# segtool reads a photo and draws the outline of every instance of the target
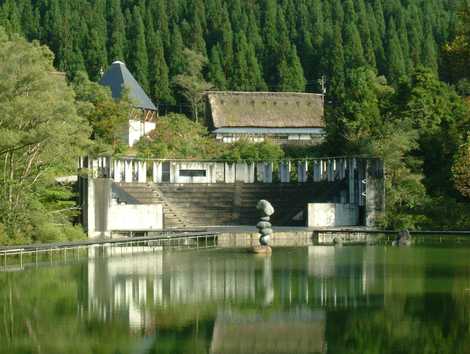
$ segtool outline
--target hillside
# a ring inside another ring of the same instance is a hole
[[[86,70],[92,79],[98,79],[102,70],[113,60],[124,60],[139,82],[165,110],[180,102],[171,81],[182,69],[183,48],[188,47],[205,55],[210,61],[204,76],[219,89],[293,91],[320,91],[319,79],[324,76],[329,87],[334,89],[335,83],[343,81],[345,70],[368,64],[387,77],[390,83],[396,84],[401,76],[409,74],[418,65],[424,65],[445,76],[447,70],[440,59],[439,53],[444,43],[454,36],[457,0],[165,0],[1,0],[0,22],[8,31],[21,33],[29,40],[36,39],[50,47],[55,54],[55,67],[72,75],[79,70]]]

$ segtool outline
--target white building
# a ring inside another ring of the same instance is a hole
[[[155,129],[155,120],[157,116],[157,108],[133,76],[129,71],[124,63],[119,61],[115,61],[104,74],[99,83],[110,88],[114,99],[120,99],[125,89],[134,105],[134,108],[129,119],[128,124],[124,130],[124,140],[132,147],[140,138]]]

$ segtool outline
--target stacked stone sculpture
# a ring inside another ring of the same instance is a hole
[[[409,231],[407,230],[403,230],[401,231],[400,231],[396,238],[392,243],[392,245],[397,246],[407,246],[411,245],[411,236]]]
[[[271,253],[271,249],[269,246],[269,240],[271,235],[273,234],[272,225],[270,222],[270,218],[274,213],[274,209],[270,202],[264,200],[260,200],[257,204],[256,209],[260,212],[261,216],[260,220],[256,226],[258,230],[260,236],[259,241],[260,245],[253,248],[254,253]]]

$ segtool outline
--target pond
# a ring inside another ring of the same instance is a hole
[[[20,272],[0,273],[0,353],[225,353],[470,353],[470,248],[446,246],[418,246],[403,248],[380,246],[353,246],[349,247],[309,246],[301,248],[275,248],[271,257],[252,255],[241,249],[170,252],[81,260],[74,263],[26,269]]]

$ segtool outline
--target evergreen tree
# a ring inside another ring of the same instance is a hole
[[[219,90],[223,90],[227,88],[227,82],[222,64],[221,54],[221,50],[219,46],[220,45],[216,45],[211,48],[210,55],[209,75],[208,76],[210,82],[214,84],[215,87]]]
[[[334,36],[332,45],[331,50],[329,67],[330,67],[329,79],[330,83],[330,94],[334,99],[338,100],[344,92],[345,72],[345,61],[343,48],[343,44],[340,25],[338,23],[335,27]]]
[[[147,92],[149,90],[148,59],[144,26],[139,7],[135,5],[132,12],[132,22],[129,33],[129,43],[128,64],[129,68],[137,80]]]
[[[405,75],[406,71],[405,63],[403,57],[403,53],[400,44],[394,20],[390,18],[387,30],[387,48],[388,70],[388,77],[392,83],[397,83],[400,78]]]
[[[152,91],[157,103],[161,102],[167,104],[174,104],[174,100],[171,93],[169,77],[169,70],[165,60],[163,42],[158,32],[156,36],[154,59],[152,60],[152,64],[151,71],[153,75],[152,76],[151,85],[152,83]]]
[[[358,30],[356,26],[353,22],[349,22],[345,27],[343,36],[344,42],[344,51],[345,63],[347,68],[352,68],[361,66],[365,64],[366,62],[364,57],[364,53],[360,36]]]
[[[121,2],[120,0],[111,0],[109,23],[109,33],[108,40],[109,56],[112,61],[118,60],[122,61],[125,59],[126,45],[126,33],[124,18],[122,11]]]
[[[181,33],[176,25],[174,26],[171,32],[171,41],[172,45],[169,52],[169,60],[170,76],[175,76],[182,73],[183,69],[183,55],[184,45]]]
[[[295,45],[291,45],[286,57],[282,59],[278,66],[279,78],[278,91],[303,92],[305,89],[306,82],[304,76],[303,70],[299,59],[297,53]]]
[[[432,70],[436,75],[438,67],[437,58],[437,50],[435,46],[435,41],[431,27],[428,24],[425,29],[425,33],[426,33],[424,41],[422,43],[423,47],[422,48],[422,64]]]
[[[98,0],[95,5],[96,7],[91,10],[90,8],[90,21],[93,25],[88,25],[89,31],[86,40],[86,46],[84,52],[85,62],[89,75],[92,80],[99,80],[102,74],[108,65],[106,42],[106,21],[104,17],[104,11],[105,5],[104,0]]]
[[[243,32],[236,34],[235,41],[236,44],[235,49],[233,65],[231,75],[232,79],[231,86],[234,90],[243,91],[247,91],[251,90],[248,80],[247,64],[247,43],[245,34]]]

